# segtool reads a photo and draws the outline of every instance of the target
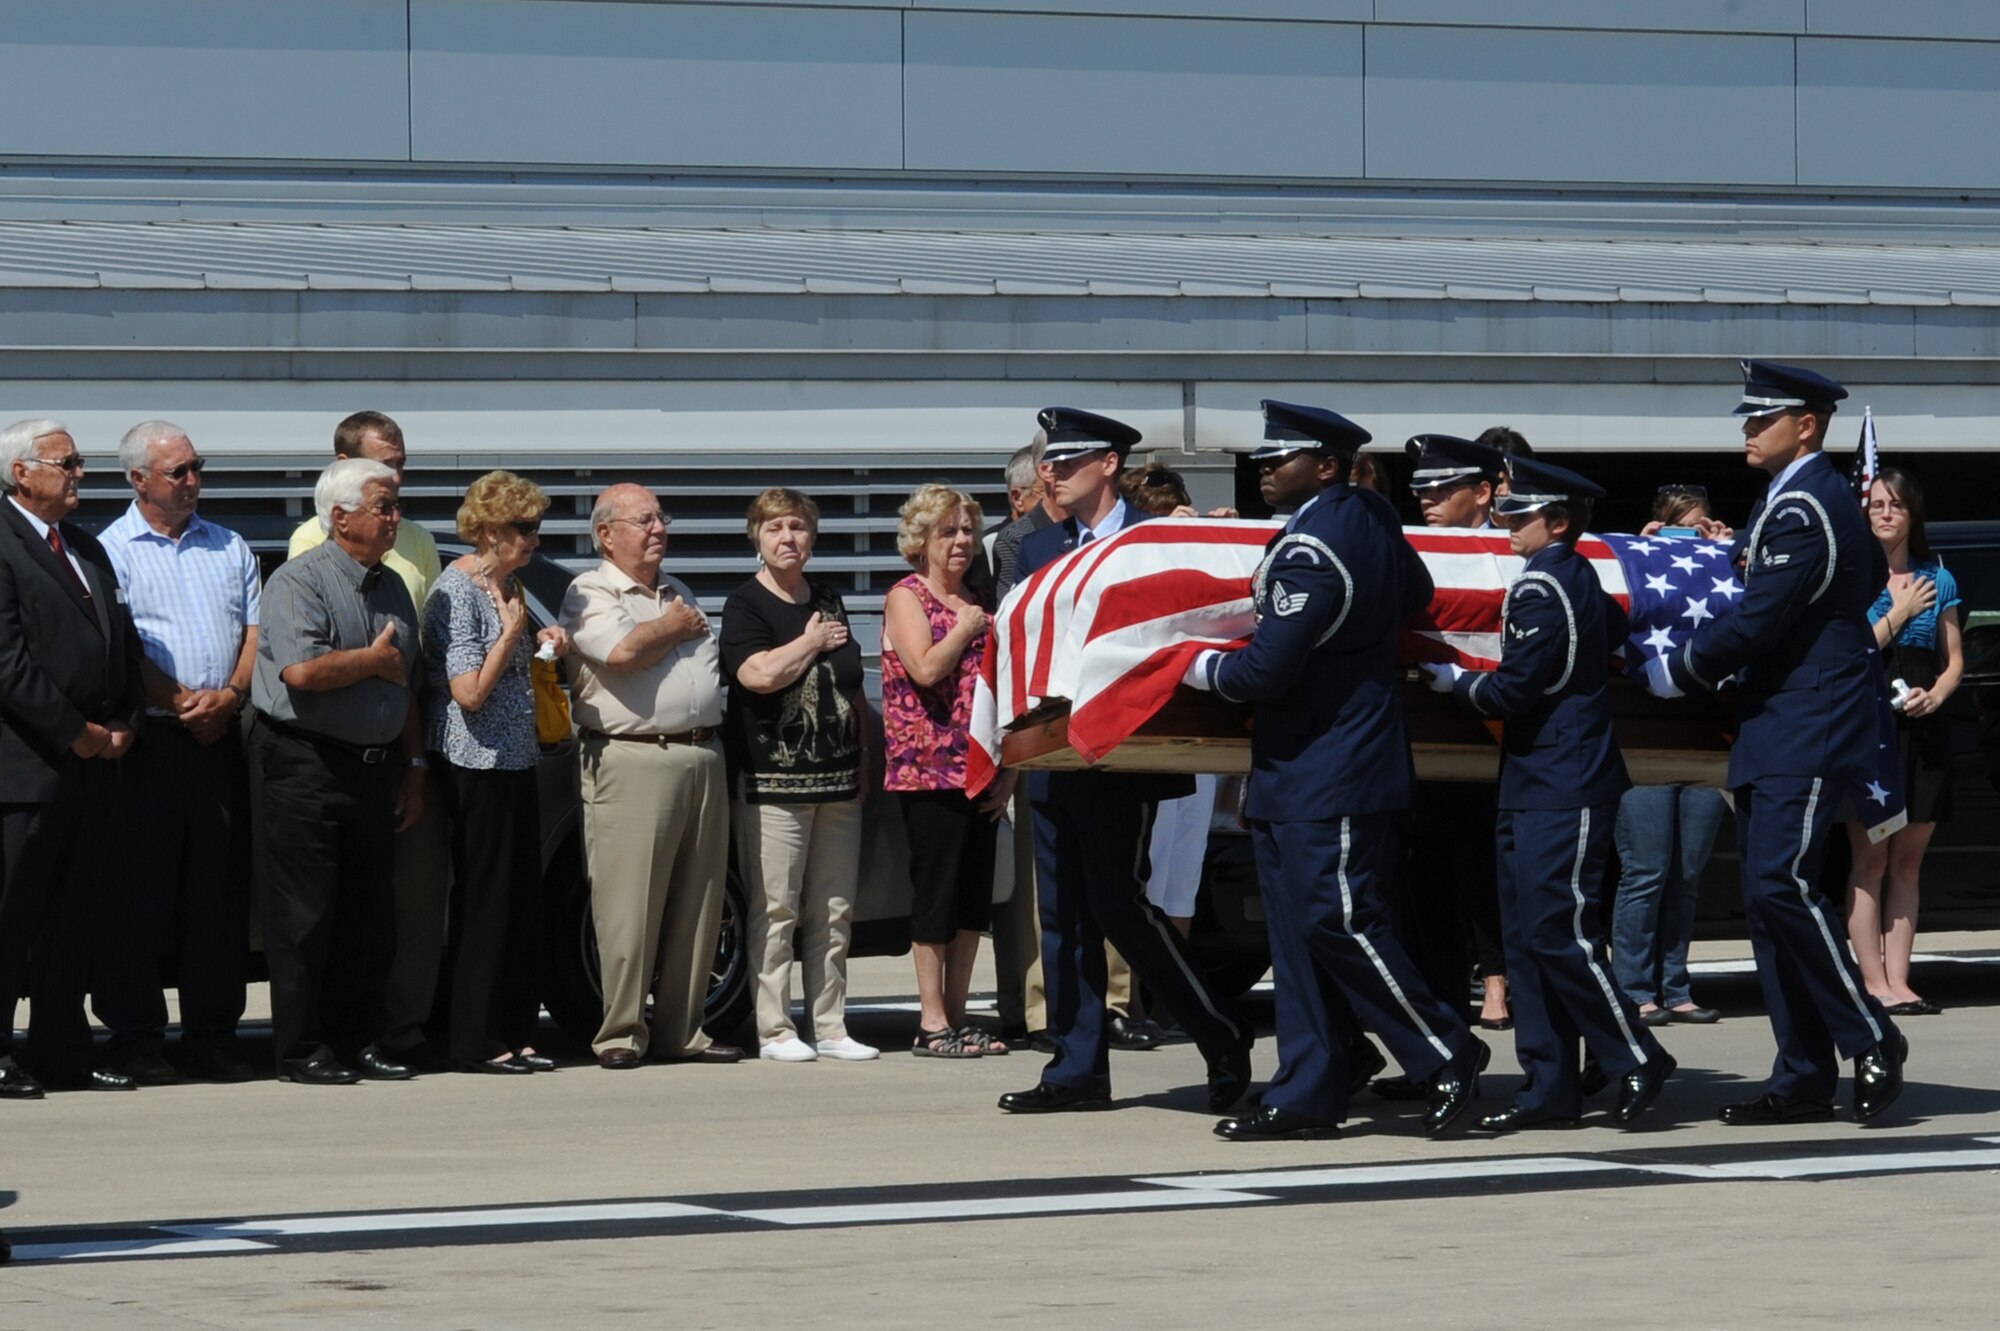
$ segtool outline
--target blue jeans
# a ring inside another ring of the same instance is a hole
[[[1631,788],[1621,800],[1614,838],[1621,865],[1612,922],[1613,957],[1618,982],[1634,1002],[1671,1008],[1692,1003],[1687,964],[1699,879],[1727,810],[1719,790],[1662,785]]]

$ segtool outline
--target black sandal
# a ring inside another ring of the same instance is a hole
[[[953,1059],[978,1058],[983,1053],[979,1048],[969,1046],[961,1033],[948,1027],[933,1031],[920,1028],[912,1047],[912,1056]]]
[[[1010,1052],[1007,1044],[984,1029],[972,1024],[958,1028],[957,1034],[968,1047],[975,1050],[982,1056],[1004,1056]]]

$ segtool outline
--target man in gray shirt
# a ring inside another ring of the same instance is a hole
[[[380,563],[395,541],[400,519],[396,474],[382,463],[355,457],[334,462],[315,485],[315,509],[330,539],[279,568],[265,588],[252,694],[257,716],[250,743],[259,896],[270,981],[274,1050],[280,1078],[314,1086],[409,1078],[414,1070],[379,1050],[383,985],[393,945],[392,879],[395,831],[414,822],[422,811],[424,784],[420,712],[414,695],[418,647],[415,607],[403,582]]]

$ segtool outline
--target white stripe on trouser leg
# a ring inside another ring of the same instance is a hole
[[[1586,859],[1591,811],[1587,807],[1580,810],[1579,834],[1570,885],[1575,906],[1573,913],[1573,935],[1589,969],[1603,993],[1612,1014],[1635,1060],[1644,1065],[1647,1057],[1623,1011],[1611,982],[1599,964],[1590,943],[1585,939],[1582,928],[1582,917],[1588,905],[1580,887],[1581,874]]]
[[[1174,945],[1181,941],[1176,934],[1172,939],[1167,936],[1169,928],[1162,914],[1156,911],[1144,897],[1144,886],[1149,875],[1148,852],[1157,813],[1157,803],[1145,805],[1146,813],[1142,817],[1133,865],[1133,878],[1140,886],[1139,909],[1143,919],[1159,934],[1163,946],[1178,968],[1196,998],[1213,1019],[1229,1029],[1238,1040],[1244,1034],[1235,1021],[1217,1009],[1211,997],[1208,986],[1190,966],[1181,949]]]
[[[1883,1039],[1883,1033],[1856,987],[1843,955],[1838,947],[1823,913],[1813,902],[1811,887],[1800,874],[1803,859],[1808,849],[1813,818],[1821,792],[1822,780],[1815,777],[1803,818],[1799,849],[1792,862],[1791,875],[1798,889],[1803,904],[1816,923],[1835,969],[1855,1006],[1877,1043]]]
[[[1342,931],[1357,943],[1372,964],[1389,991],[1400,1005],[1410,1020],[1442,1058],[1449,1062],[1452,1056],[1450,1049],[1424,1020],[1398,984],[1390,970],[1366,936],[1355,931],[1353,920],[1353,899],[1347,871],[1351,845],[1351,818],[1343,817],[1340,824],[1340,854],[1335,871],[1342,901]]]

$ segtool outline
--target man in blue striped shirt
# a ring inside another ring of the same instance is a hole
[[[163,1053],[167,1012],[162,989],[161,957],[176,956],[183,1035],[180,1066],[191,1075],[235,1082],[256,1075],[234,1046],[245,1003],[249,861],[246,768],[237,714],[246,699],[256,652],[260,599],[259,567],[242,536],[198,516],[203,460],[181,426],[154,419],[131,428],[120,443],[120,466],[135,491],[133,503],[100,537],[122,585],[143,647],[148,722],[143,740],[119,766],[115,824],[122,834],[101,862],[93,1010],[111,1032],[106,1060],[141,1083],[172,1082],[178,1073]]]

